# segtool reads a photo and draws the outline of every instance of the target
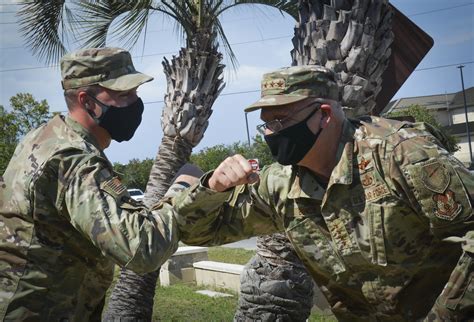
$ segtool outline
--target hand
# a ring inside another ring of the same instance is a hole
[[[253,170],[248,161],[242,155],[236,154],[236,155],[226,158],[215,170],[208,182],[209,188],[216,191],[221,192],[238,185],[256,183],[259,179],[258,173]]]

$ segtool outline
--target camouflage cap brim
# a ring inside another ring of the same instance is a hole
[[[300,95],[268,95],[263,97],[248,107],[244,109],[245,112],[249,112],[257,110],[263,108],[267,108],[272,107],[277,108],[281,106],[289,104],[298,102],[304,100],[308,98],[308,96]]]
[[[153,80],[154,78],[145,74],[138,72],[129,74],[123,75],[117,78],[112,79],[100,82],[98,82],[98,85],[102,86],[102,87],[116,91],[127,91],[137,87],[145,83]]]

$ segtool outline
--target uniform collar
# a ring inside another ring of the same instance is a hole
[[[67,115],[65,118],[65,122],[68,127],[86,141],[94,145],[98,150],[103,151],[100,147],[98,142],[91,132],[87,130],[81,125],[76,121],[69,116],[71,115]]]
[[[337,159],[338,161],[336,166],[331,174],[328,185],[326,189],[319,183],[314,175],[308,169],[301,167],[294,167],[293,169],[294,179],[288,195],[288,199],[305,198],[323,200],[326,190],[329,190],[332,185],[339,184],[350,185],[353,181],[353,169],[354,147],[354,135],[356,127],[350,120],[345,119],[343,123],[343,127],[337,153]]]

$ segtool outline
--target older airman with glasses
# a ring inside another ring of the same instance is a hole
[[[277,162],[257,173],[241,155],[227,157],[215,170],[204,175],[197,184],[175,199],[174,205],[163,205],[176,213],[180,223],[181,240],[190,245],[218,245],[254,236],[284,231],[299,257],[328,300],[336,317],[342,321],[459,321],[472,319],[474,315],[474,217],[472,208],[474,192],[474,178],[464,166],[444,149],[436,135],[426,125],[366,116],[358,120],[347,120],[339,103],[339,88],[334,74],[328,69],[318,66],[300,66],[281,69],[264,75],[262,83],[262,98],[245,110],[261,110],[261,118],[265,123],[258,127]]]

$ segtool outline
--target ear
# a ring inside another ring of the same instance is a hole
[[[90,105],[88,96],[86,92],[80,91],[78,94],[77,99],[79,104],[83,106],[87,109],[91,108],[90,107],[89,105]]]
[[[90,116],[94,117],[96,116],[95,109],[94,111],[95,106],[92,101],[89,97],[87,93],[82,91],[78,93],[77,99],[80,105],[83,106],[86,111]]]
[[[331,105],[326,103],[323,103],[321,106],[322,117],[321,120],[321,125],[319,125],[323,128],[326,128],[330,122],[333,116],[333,113]]]

